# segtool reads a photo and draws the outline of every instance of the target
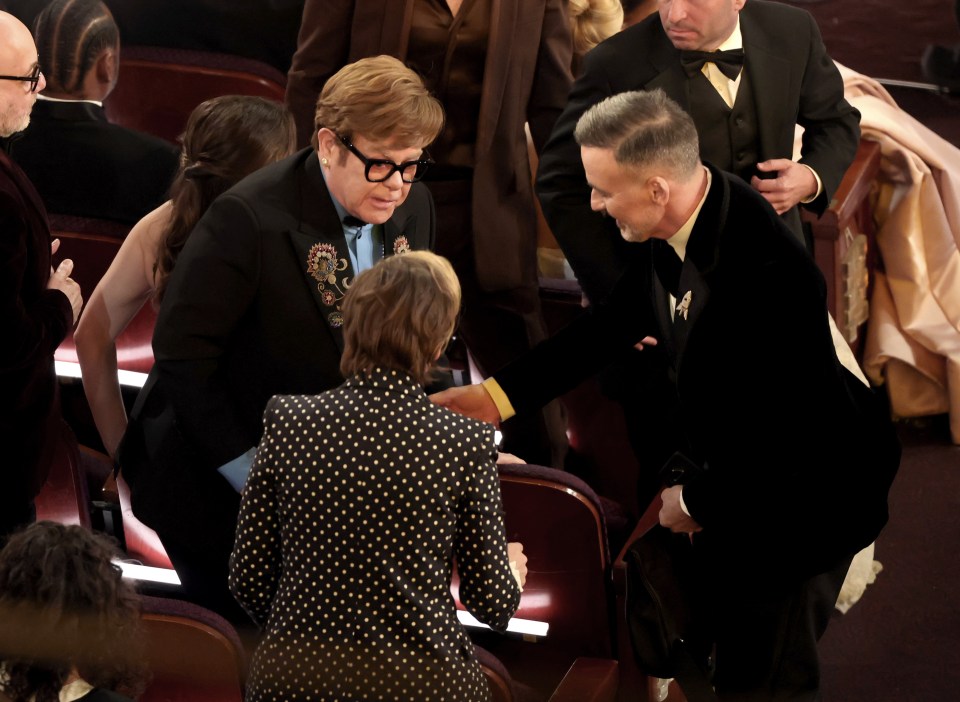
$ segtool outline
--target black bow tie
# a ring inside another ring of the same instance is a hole
[[[714,63],[721,72],[730,80],[734,80],[740,72],[744,61],[744,54],[743,49],[734,49],[730,50],[709,52],[692,50],[681,50],[680,55],[681,64],[689,77],[694,77],[702,68],[705,63]]]
[[[358,228],[362,228],[368,224],[358,218],[351,215],[346,215],[343,219],[343,224],[349,227]]]

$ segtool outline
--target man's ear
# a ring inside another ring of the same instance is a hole
[[[97,84],[105,91],[104,97],[112,91],[118,79],[119,73],[119,49],[114,47],[108,47],[101,52],[97,58],[95,65],[95,74]]]
[[[669,183],[662,176],[653,176],[647,182],[652,202],[657,205],[662,206],[668,202],[670,192]]]
[[[327,159],[326,161],[321,160],[322,165],[328,165],[333,158],[336,151],[336,144],[338,140],[333,131],[325,127],[321,127],[316,134],[317,142],[317,150],[321,159]]]

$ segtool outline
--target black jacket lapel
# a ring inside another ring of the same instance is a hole
[[[341,350],[343,346],[341,327],[343,322],[341,308],[343,297],[354,277],[342,226],[320,170],[320,166],[316,154],[311,154],[306,160],[299,176],[300,212],[299,230],[288,230],[287,235],[303,275],[303,280],[318,308],[320,314]]]

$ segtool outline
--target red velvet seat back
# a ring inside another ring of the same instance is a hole
[[[231,94],[259,96],[281,101],[284,97],[285,76],[275,68],[256,60],[211,52],[153,47],[129,47],[122,50],[118,85],[103,103],[110,122],[152,134],[176,144],[186,124],[188,116],[197,105],[210,98]]]
[[[246,661],[241,642],[233,626],[223,618],[209,610],[187,602],[167,598],[144,597],[143,623],[146,630],[148,661],[153,678],[147,689],[139,698],[139,702],[242,702],[246,671]]]

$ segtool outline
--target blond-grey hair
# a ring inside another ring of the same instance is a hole
[[[325,127],[344,137],[351,138],[359,134],[371,141],[390,142],[407,147],[425,147],[436,139],[444,123],[444,112],[441,103],[430,94],[420,77],[396,58],[383,55],[361,59],[343,67],[326,82],[317,102],[313,142],[316,148],[316,132]]]
[[[461,298],[459,282],[449,260],[427,251],[415,251],[386,258],[357,276],[345,295],[343,306],[343,325],[344,347],[340,367],[345,378],[381,366],[405,371],[423,385],[427,382],[438,354],[446,345],[453,333],[457,320]]]
[[[638,169],[654,166],[667,169],[677,178],[688,178],[700,164],[698,135],[692,118],[660,89],[646,91],[633,91],[616,94],[594,105],[581,116],[575,130],[575,140],[582,146],[613,150],[616,163],[631,168]]]

